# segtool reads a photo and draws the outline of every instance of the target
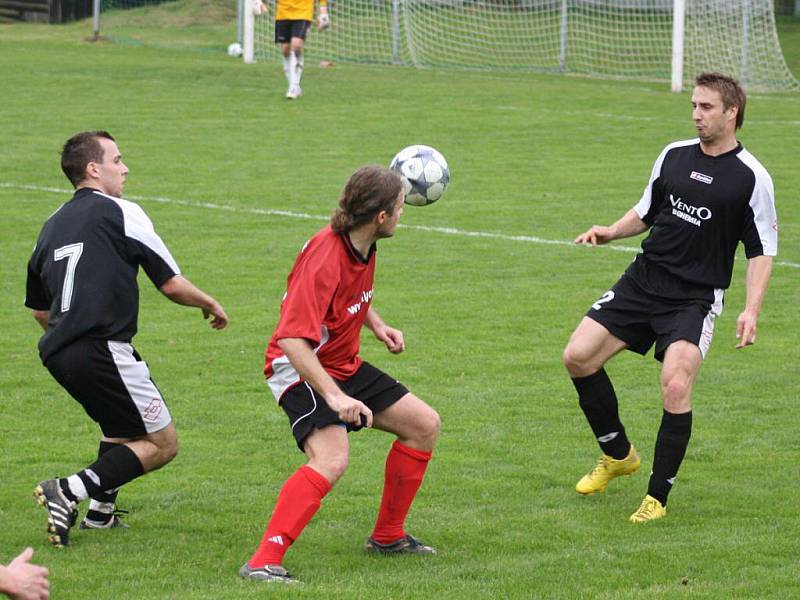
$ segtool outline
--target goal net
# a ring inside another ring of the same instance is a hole
[[[332,26],[321,33],[312,28],[307,38],[306,51],[309,58],[322,60],[406,65],[424,68],[448,68],[571,73],[614,78],[635,78],[670,82],[672,75],[674,0],[328,0]],[[800,90],[800,85],[786,65],[776,33],[773,0],[679,0],[685,3],[682,52],[683,80],[687,85],[701,71],[714,70],[735,76],[750,90]],[[274,0],[268,0],[269,12],[253,19],[254,58],[258,60],[275,60],[279,54],[274,44]],[[253,0],[243,0],[249,9]]]
[[[94,37],[121,43],[190,51],[221,52],[237,38],[237,0],[96,0],[95,5],[98,10],[93,19]]]

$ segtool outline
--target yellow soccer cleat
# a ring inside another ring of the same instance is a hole
[[[626,458],[618,460],[604,454],[599,458],[596,466],[576,484],[576,491],[585,495],[589,495],[604,491],[609,481],[616,477],[624,475],[629,475],[635,472],[639,469],[641,462],[639,454],[632,445]]]
[[[667,512],[665,506],[658,500],[649,495],[646,495],[640,506],[635,513],[632,514],[629,519],[633,523],[641,523],[659,519],[666,516]]]

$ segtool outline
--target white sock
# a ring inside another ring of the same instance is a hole
[[[72,493],[77,499],[79,501],[85,500],[88,496],[88,493],[83,482],[80,477],[76,474],[66,477],[67,483]]]
[[[297,57],[296,72],[296,84],[298,88],[303,74],[304,66],[304,53],[301,52]]]
[[[96,511],[105,514],[113,514],[115,507],[115,503],[108,503],[100,502],[96,500],[92,499],[90,502],[89,510]]]
[[[289,76],[288,76],[290,88],[298,87],[299,82],[297,75],[297,70],[298,60],[296,55],[294,52],[290,52],[290,61]]]
[[[291,78],[290,73],[291,71],[290,56],[283,56],[283,69],[288,82],[291,86]]]

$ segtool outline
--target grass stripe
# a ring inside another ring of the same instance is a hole
[[[301,219],[324,221],[329,220],[328,216],[312,214],[276,209],[242,208],[216,203],[200,202],[156,196],[150,196],[130,195],[125,198],[130,200],[171,204],[191,207],[267,216],[277,216]],[[507,241],[521,242],[545,245],[555,245],[579,248],[573,241],[548,239],[535,236],[513,235],[492,232],[474,231],[445,227],[400,224],[399,227],[411,230],[421,231],[466,237],[497,239]],[[0,188],[11,189],[18,189],[61,194],[72,194],[71,189],[6,182],[0,182]],[[597,247],[616,251],[629,252],[638,252],[638,247],[614,245],[606,245]],[[792,268],[800,268],[800,263],[780,261],[774,265]]]

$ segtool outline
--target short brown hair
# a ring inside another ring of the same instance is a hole
[[[705,87],[719,92],[726,110],[733,106],[738,107],[735,130],[737,130],[742,127],[744,119],[746,96],[744,91],[737,80],[729,76],[716,72],[706,72],[697,76],[695,80],[695,86]]]
[[[349,179],[342,192],[338,206],[331,219],[331,227],[335,233],[346,233],[373,220],[379,212],[386,211],[389,215],[393,214],[394,207],[402,188],[402,183],[398,175],[383,166],[369,165],[358,169]]]
[[[111,134],[106,131],[88,131],[79,133],[73,136],[64,144],[61,155],[61,168],[66,176],[75,187],[85,179],[86,166],[91,162],[103,162],[103,149],[98,140],[104,138],[115,141]]]

